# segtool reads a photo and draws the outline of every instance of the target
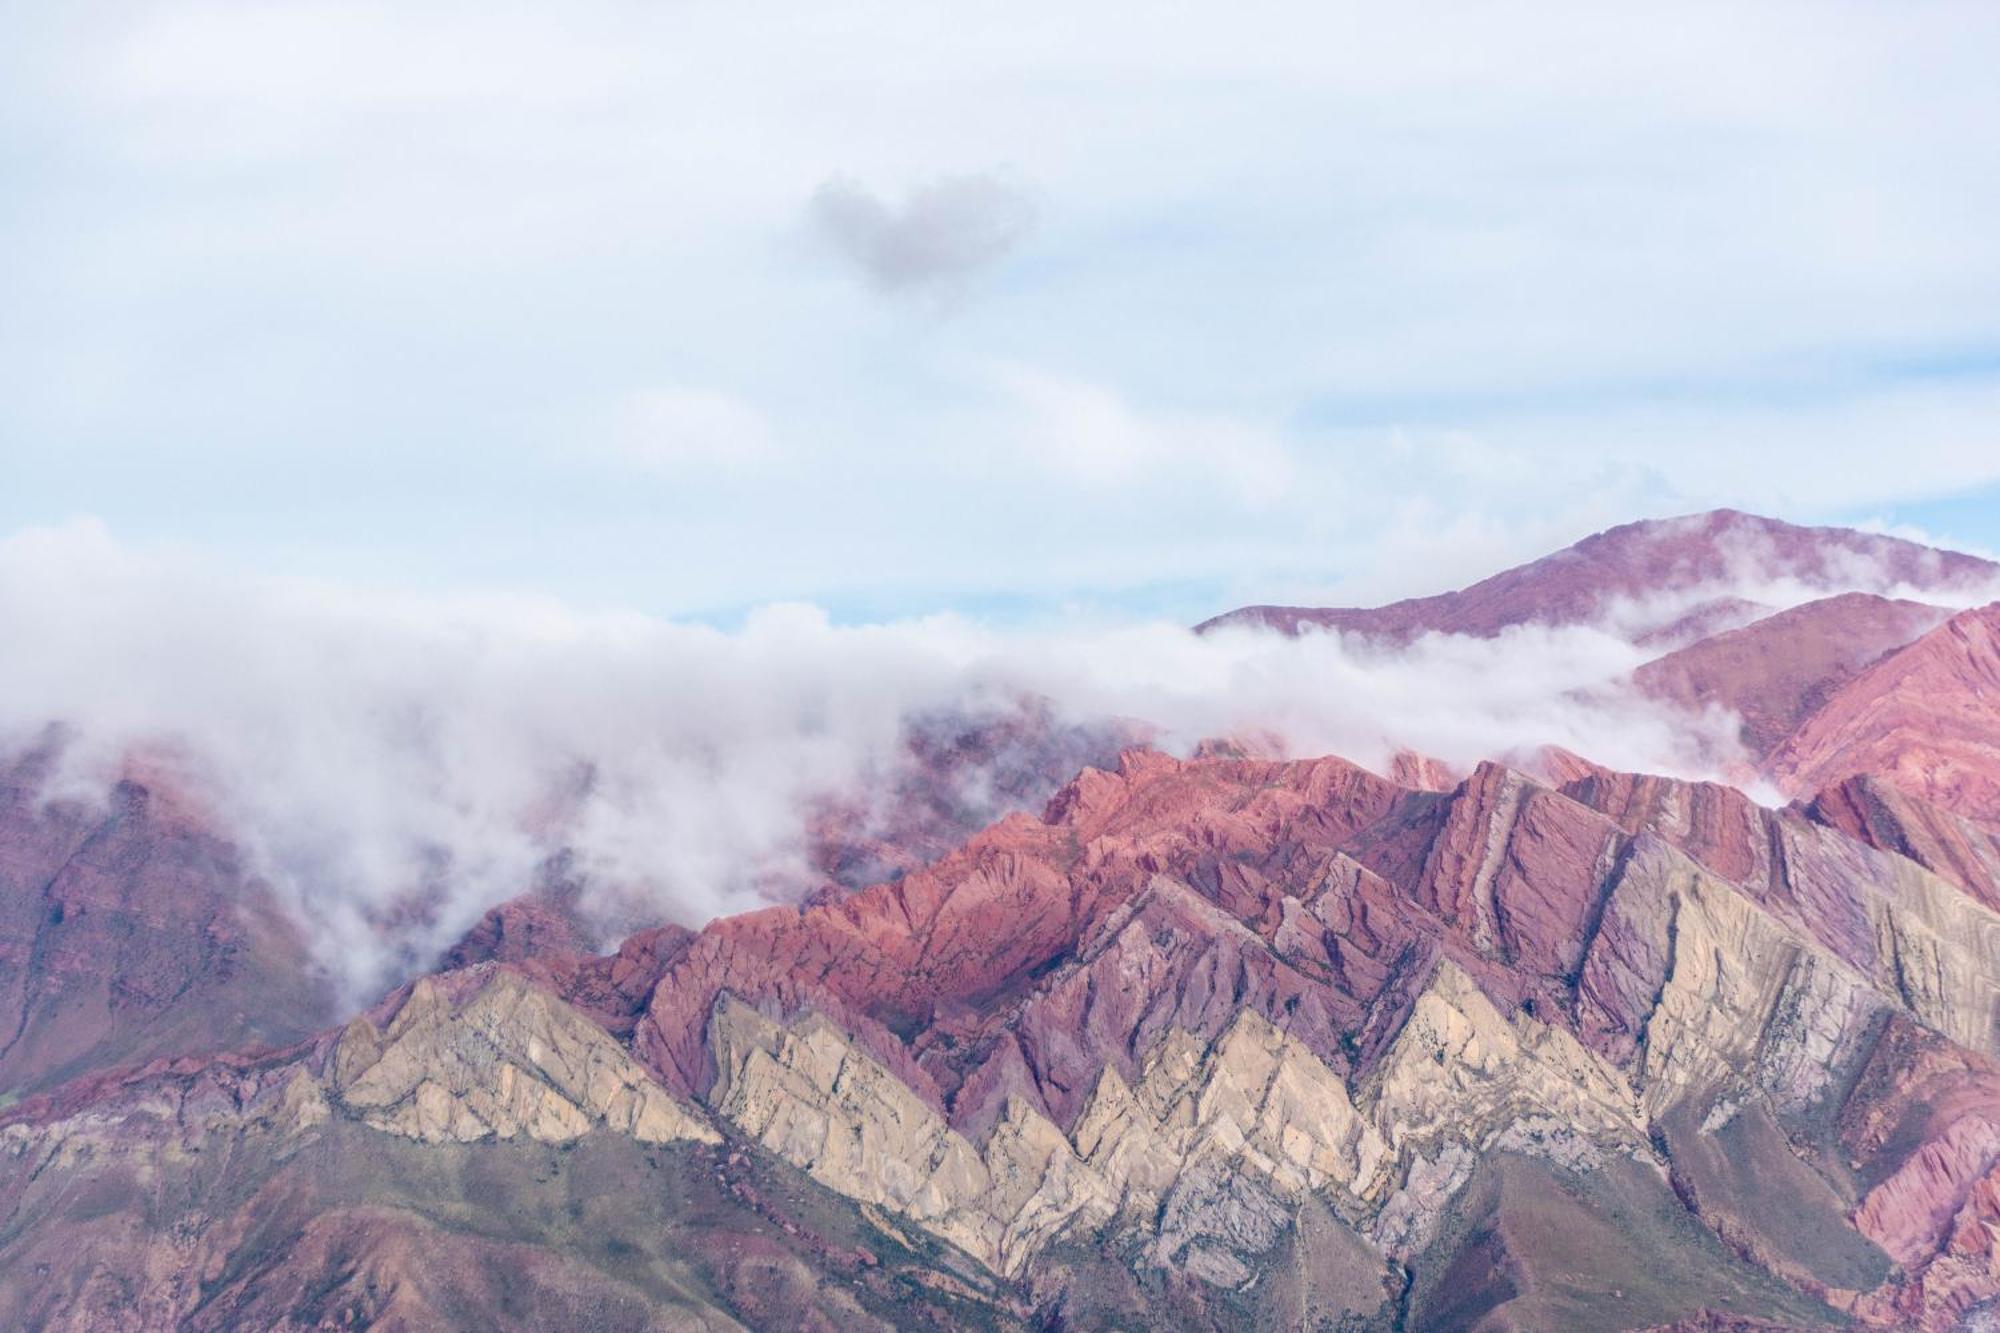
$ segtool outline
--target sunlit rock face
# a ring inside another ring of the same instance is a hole
[[[1496,758],[1455,773],[1410,754],[1379,773],[1339,758],[1259,759],[1228,743],[1183,760],[1139,746],[1064,775],[1049,800],[943,847],[930,817],[884,881],[688,928],[660,923],[597,955],[559,892],[532,890],[495,908],[430,969],[359,1014],[337,1012],[296,931],[200,814],[134,781],[108,810],[38,802],[27,766],[0,793],[0,992],[14,1036],[0,1056],[0,1323],[13,1327],[1133,1328],[1975,1329],[2000,1309],[2000,839],[1986,795],[2000,715],[1988,611],[1949,617],[1875,597],[1830,597],[1777,613],[1747,605],[1689,610],[1642,687],[1741,707],[1751,750],[1788,795],[1604,769],[1585,755]],[[1732,518],[1663,533],[1620,534],[1445,608],[1502,622],[1539,587],[1570,587],[1580,609],[1676,568],[1715,535],[1761,531]],[[1068,753],[1022,737],[986,738],[950,757]],[[1765,532],[1796,568],[1816,567],[1810,539]]]

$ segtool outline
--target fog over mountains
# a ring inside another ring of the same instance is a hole
[[[773,607],[734,632],[527,601],[405,598],[239,573],[74,526],[19,534],[0,547],[0,611],[16,633],[0,665],[0,1317],[27,1327],[919,1327],[1760,1328],[1973,1326],[2000,1297],[2000,667],[2000,567],[1905,540],[1722,512],[1622,526],[1454,593],[1365,610],[1252,606],[1191,627],[1139,622],[1002,630],[955,617],[847,627],[808,607]]]
[[[1916,599],[1930,617],[2000,593],[1995,566],[1890,538],[1808,530],[1727,513],[1624,528],[1451,595],[1364,611],[1252,609],[1186,628],[1136,620],[1008,631],[953,617],[841,627],[810,606],[771,606],[731,633],[631,615],[577,614],[549,601],[401,598],[336,586],[256,578],[189,556],[129,549],[90,524],[21,534],[0,547],[0,609],[19,636],[5,666],[0,719],[13,750],[48,748],[57,792],[98,803],[117,779],[135,776],[228,831],[358,1000],[438,954],[490,907],[527,889],[560,856],[601,942],[656,919],[698,925],[713,915],[811,892],[818,827],[835,807],[858,838],[895,825],[916,734],[1026,726],[1073,736],[1032,783],[963,763],[929,780],[947,783],[961,834],[1012,809],[1035,809],[1083,760],[1116,754],[1116,737],[1183,754],[1216,739],[1271,757],[1340,754],[1382,772],[1407,752],[1460,776],[1489,757],[1528,763],[1550,745],[1623,769],[1741,780],[1771,800],[1732,715],[1747,684],[1731,679],[1663,684],[1673,665],[1737,627],[1844,593]],[[1895,620],[1847,651],[1869,657],[1914,635],[1919,622]],[[1868,604],[1831,603],[1838,625],[1806,634],[1812,642],[1869,619]]]

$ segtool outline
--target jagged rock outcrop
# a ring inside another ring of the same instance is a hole
[[[1342,1080],[1313,1054],[1250,1010],[1244,1010],[1223,1034],[1206,1045],[1186,1030],[1172,1030],[1148,1056],[1138,1086],[1130,1088],[1114,1069],[1105,1069],[1074,1132],[1075,1148],[1117,1192],[1121,1215],[1131,1227],[1152,1230],[1151,1250],[1157,1260],[1221,1285],[1238,1286],[1252,1277],[1254,1260],[1276,1244],[1304,1199],[1329,1191],[1347,1214],[1379,1191],[1387,1151],[1381,1137],[1353,1103]]]
[[[1397,1154],[1419,1151],[1435,1155],[1452,1142],[1484,1151],[1502,1136],[1511,1136],[1510,1147],[1526,1152],[1531,1145],[1524,1135],[1547,1134],[1549,1152],[1587,1154],[1600,1143],[1640,1148],[1647,1140],[1639,1103],[1627,1078],[1568,1032],[1519,1013],[1508,1019],[1462,970],[1448,962],[1440,965],[1367,1087],[1372,1120]]]
[[[943,1118],[818,1014],[807,1014],[787,1024],[775,1023],[727,994],[718,1001],[709,1032],[719,1071],[709,1099],[715,1111],[744,1133],[841,1194],[889,1211],[955,1244],[998,1271],[1016,1273],[1036,1249],[1079,1215],[1086,1221],[1108,1218],[1113,1200],[1103,1180],[1077,1160],[1060,1131],[1037,1113],[1012,1100],[982,1149],[951,1129]]]
[[[867,942],[845,956],[830,942],[805,955],[833,963],[807,985],[794,967],[758,982],[750,936],[725,931],[733,974],[754,979],[741,1001],[699,982],[671,1004],[707,999],[716,1113],[824,1182],[1013,1274],[1084,1233],[1132,1236],[1152,1262],[1228,1289],[1253,1281],[1309,1199],[1372,1238],[1384,1265],[1417,1261],[1484,1160],[1513,1153],[1563,1172],[1637,1171],[1662,1191],[1671,1175],[1733,1246],[1813,1293],[1857,1303],[1870,1249],[1798,1258],[1748,1239],[1733,1169],[1661,1159],[1659,1126],[1803,1125],[1830,1112],[1891,1015],[1979,1051],[1993,1048],[1994,917],[1955,885],[1793,814],[1766,813],[1717,789],[1586,774],[1565,795],[1493,766],[1444,795],[1381,793],[1355,772],[1218,760],[1191,765],[1132,755],[1116,774],[1085,774],[1036,826],[1004,825],[995,847],[938,865],[921,903],[992,891],[1004,863],[1020,930],[1062,923],[1007,963],[1005,984],[976,971],[959,979],[976,1003],[867,1010],[848,976],[956,939],[950,916],[845,903],[829,938]],[[772,921],[774,957],[796,960],[825,907]],[[1840,1191],[1800,1166],[1802,1189],[1838,1218]],[[669,965],[648,1012],[693,976]],[[720,1016],[755,1036],[721,1040]],[[1331,819],[1305,793],[1345,808]]]
[[[415,982],[383,1028],[366,1015],[352,1020],[330,1052],[327,1092],[340,1107],[373,1128],[428,1142],[524,1138],[553,1143],[572,1141],[599,1124],[643,1142],[717,1141],[716,1131],[676,1102],[603,1028],[512,971],[490,967]]]
[[[1597,1165],[1609,1154],[1653,1162],[1641,1101],[1623,1074],[1566,1032],[1521,1015],[1504,1018],[1464,972],[1446,962],[1438,967],[1392,1047],[1356,1100],[1343,1079],[1309,1049],[1248,1008],[1211,1041],[1173,1028],[1146,1055],[1136,1084],[1105,1067],[1070,1134],[1015,1098],[981,1144],[963,1135],[826,1019],[810,1012],[779,1022],[727,995],[718,1002],[709,1034],[721,1069],[710,1100],[716,1114],[827,1186],[952,1242],[1001,1272],[1016,1273],[1042,1248],[1064,1234],[1093,1232],[1112,1222],[1143,1234],[1154,1259],[1227,1287],[1249,1282],[1302,1203],[1317,1196],[1373,1234],[1388,1258],[1407,1259],[1422,1249],[1479,1157],[1496,1150],[1543,1158],[1576,1170]]]

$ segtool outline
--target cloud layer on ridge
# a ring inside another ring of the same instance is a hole
[[[1491,640],[1432,635],[1400,650],[1317,633],[1293,640],[1245,630],[1197,636],[1170,622],[1083,623],[1004,631],[952,616],[843,628],[809,605],[769,606],[732,632],[629,614],[583,614],[541,599],[412,597],[238,574],[191,554],[124,547],[95,523],[21,532],[0,543],[0,618],[11,630],[0,664],[0,751],[17,752],[58,722],[69,729],[63,777],[50,794],[96,799],[135,756],[179,778],[271,880],[357,995],[436,954],[489,907],[528,888],[546,856],[568,848],[590,886],[584,906],[609,928],[665,919],[689,923],[804,892],[814,882],[807,862],[808,814],[828,798],[867,802],[900,772],[906,726],[917,717],[1003,713],[1037,698],[1064,721],[1142,720],[1170,750],[1211,737],[1272,736],[1292,755],[1339,754],[1378,769],[1405,748],[1461,768],[1557,745],[1614,767],[1710,777],[1736,759],[1733,716],[1674,714],[1623,689],[1623,677],[1656,651],[1631,644],[1631,628],[1670,619],[1682,601],[1621,609],[1607,627],[1514,628]],[[1746,574],[1740,588],[1775,604],[1824,592]],[[389,929],[390,907],[421,889],[435,910]]]

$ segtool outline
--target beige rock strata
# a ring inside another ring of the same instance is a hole
[[[1363,1093],[1372,1121],[1389,1147],[1391,1169],[1376,1188],[1387,1197],[1368,1230],[1387,1253],[1406,1258],[1428,1243],[1440,1215],[1483,1152],[1502,1149],[1537,1155],[1580,1169],[1598,1164],[1606,1150],[1650,1160],[1649,1138],[1639,1099],[1623,1074],[1568,1033],[1524,1015],[1504,1016],[1470,978],[1449,962],[1441,963]]]
[[[943,1116],[823,1018],[810,1012],[780,1023],[725,995],[713,1011],[708,1035],[721,1074],[710,1099],[714,1112],[834,1190],[954,1244],[1001,1273],[1017,1274],[1037,1250],[1067,1231],[1090,1232],[1111,1221],[1147,1235],[1155,1259],[1226,1286],[1250,1281],[1253,1257],[1273,1244],[1309,1194],[1330,1203],[1392,1257],[1420,1252],[1483,1154],[1512,1150],[1587,1171],[1615,1152],[1663,1171],[1649,1140],[1652,1120],[1685,1097],[1763,1097],[1780,1109],[1801,1109],[1817,1097],[1883,1007],[1899,1003],[1942,1030],[1968,1033],[1983,1020],[1988,966],[1974,957],[1986,928],[1982,909],[1921,891],[1868,908],[1884,943],[1884,977],[1863,976],[1676,852],[1661,847],[1630,865],[1610,904],[1623,931],[1659,939],[1666,966],[1636,1060],[1624,1071],[1561,1028],[1500,1011],[1459,967],[1442,962],[1368,1081],[1354,1089],[1305,1046],[1246,1009],[1212,1043],[1182,1029],[1167,1032],[1130,1082],[1106,1068],[1068,1136],[1026,1101],[1013,1098],[983,1146],[952,1129]]]
[[[495,969],[468,994],[455,998],[431,977],[419,981],[384,1030],[365,1018],[354,1019],[342,1035],[328,1068],[328,1094],[347,1114],[383,1131],[428,1142],[524,1138],[547,1142],[570,1142],[599,1125],[645,1142],[720,1141],[715,1130],[662,1089],[614,1039],[578,1011],[511,972]]]
[[[111,1154],[127,1160],[143,1180],[160,1164],[184,1161],[248,1131],[293,1139],[341,1116],[390,1133],[429,1142],[518,1138],[565,1143],[599,1127],[647,1142],[720,1142],[720,1134],[698,1113],[676,1102],[616,1041],[577,1010],[513,973],[493,968],[483,977],[419,981],[384,1030],[359,1017],[343,1031],[319,1077],[308,1058],[248,1070],[220,1066],[188,1077],[153,1080],[81,1113],[46,1121],[17,1121],[0,1129],[0,1156],[65,1167]]]
[[[154,1182],[163,1168],[183,1166],[247,1134],[271,1134],[287,1141],[326,1122],[332,1113],[320,1081],[301,1065],[293,1063],[262,1072],[226,1075],[227,1088],[160,1082],[79,1113],[43,1121],[19,1120],[0,1128],[0,1162],[22,1170],[26,1179],[48,1171],[81,1171],[115,1161],[141,1182]]]
[[[1709,1092],[1728,1080],[1776,1081],[1795,1100],[1809,1099],[1828,1072],[1827,1058],[1858,1034],[1878,1000],[1861,974],[1800,938],[1733,889],[1676,856],[1646,889],[1667,911],[1670,948],[1665,982],[1649,1017],[1639,1077],[1648,1111],[1656,1116],[1684,1097]]]
[[[708,1032],[719,1078],[709,1097],[713,1109],[751,1137],[837,1192],[906,1220],[958,1246],[995,1270],[1015,1273],[1034,1251],[1075,1219],[1105,1220],[1115,1199],[1103,1179],[1078,1160],[1059,1128],[1012,1098],[982,1152],[891,1073],[864,1055],[824,1018],[810,1013],[782,1026],[726,994],[717,1003]]]
[[[1151,1053],[1134,1088],[1107,1067],[1074,1128],[1074,1148],[1114,1191],[1126,1222],[1143,1227],[1158,1218],[1155,1256],[1222,1285],[1238,1285],[1252,1274],[1242,1256],[1269,1248],[1305,1193],[1331,1188],[1357,1209],[1382,1172],[1384,1141],[1353,1104],[1343,1081],[1308,1049],[1247,1009],[1212,1044],[1183,1031],[1174,1029]]]
[[[1388,1212],[1401,1247],[1419,1244],[1449,1193],[1427,1153],[1470,1142],[1561,1156],[1591,1138],[1643,1155],[1646,1139],[1635,1096],[1616,1071],[1564,1033],[1525,1018],[1505,1019],[1457,968],[1442,965],[1359,1106],[1341,1077],[1303,1045],[1247,1009],[1213,1042],[1173,1030],[1151,1051],[1135,1084],[1104,1070],[1069,1136],[1021,1099],[1012,1099],[984,1146],[974,1143],[825,1019],[809,1012],[780,1024],[725,994],[711,1019],[710,1040],[720,1070],[710,1107],[753,1139],[835,1190],[951,1242],[998,1271],[1015,1274],[1038,1249],[1069,1229],[1088,1231],[1116,1218],[1125,1227],[1152,1229],[1156,1257],[1228,1286],[1252,1276],[1245,1258],[1270,1246],[1308,1193],[1330,1198],[1353,1219]]]
[[[1523,1015],[1504,1016],[1462,969],[1442,962],[1367,1086],[1372,1119],[1397,1152],[1428,1148],[1450,1138],[1483,1147],[1505,1128],[1525,1119],[1553,1120],[1584,1134],[1611,1140],[1646,1141],[1644,1121],[1631,1087],[1615,1067],[1587,1049],[1568,1032]]]
[[[1958,1044],[1989,1055],[2000,1055],[2000,1031],[1996,1031],[1996,1014],[2000,1014],[2000,917],[1949,882],[1902,857],[1870,854],[1879,891],[1867,900],[1881,966],[1876,979],[1879,988],[1900,1001],[1922,1022]]]
[[[1898,1006],[1924,1025],[1971,1049],[1998,1054],[1993,1028],[2000,991],[2000,918],[1934,875],[1900,858],[1881,856],[1864,870],[1872,890],[1859,899],[1856,927],[1865,935],[1872,966],[1865,972],[1843,961],[1679,853],[1655,844],[1633,860],[1611,896],[1606,929],[1658,941],[1665,955],[1664,980],[1645,1020],[1643,1050],[1633,1071],[1647,1114],[1656,1117],[1678,1101],[1735,1086],[1759,1088],[1780,1109],[1800,1110],[1825,1092],[1834,1073],[1854,1054],[1874,1014]],[[1795,855],[1795,863],[1813,868],[1813,859]],[[1843,871],[1820,861],[1817,873]]]

